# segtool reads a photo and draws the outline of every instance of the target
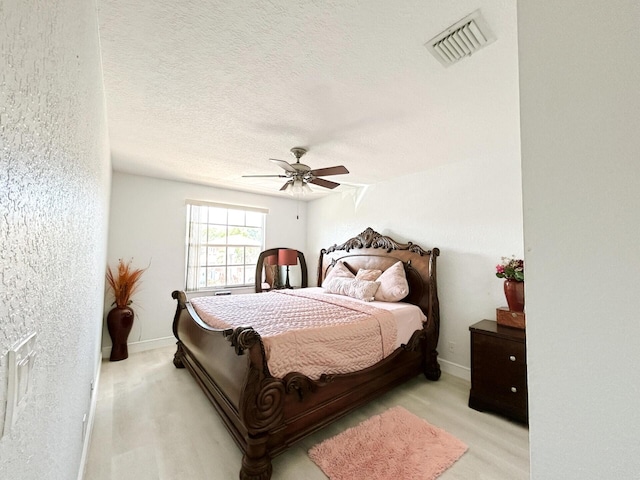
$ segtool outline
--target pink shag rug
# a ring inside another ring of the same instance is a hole
[[[309,450],[309,456],[323,471],[332,480],[431,480],[436,478],[462,456],[467,451],[467,445],[442,429],[435,427],[400,406],[396,406],[379,415],[373,416],[362,423],[316,445]]]

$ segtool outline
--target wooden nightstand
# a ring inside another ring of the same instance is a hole
[[[471,379],[472,383],[469,400],[469,407],[482,411],[487,410],[502,414],[515,420],[527,423],[528,417],[527,381],[525,331],[498,325],[495,321],[483,320],[469,327],[471,334]]]

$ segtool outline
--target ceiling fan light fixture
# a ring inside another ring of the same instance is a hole
[[[297,178],[287,183],[285,191],[288,195],[296,197],[304,196],[313,192],[313,191],[305,181],[301,179]]]
[[[295,179],[291,188],[292,195],[295,196],[301,196],[303,193],[303,184],[302,180],[298,179]]]

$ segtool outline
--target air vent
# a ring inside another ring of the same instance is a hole
[[[479,9],[450,27],[445,31],[439,34],[425,44],[431,53],[446,67],[451,65],[466,57],[471,55],[480,49],[491,43],[496,39],[481,14]]]

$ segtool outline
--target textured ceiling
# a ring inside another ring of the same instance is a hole
[[[517,49],[515,1],[450,2],[430,0],[313,1],[271,0],[232,1],[184,0],[98,0],[101,43],[110,140],[114,170],[125,172],[277,195],[283,179],[243,179],[242,175],[283,173],[269,158],[294,161],[289,148],[302,145],[310,150],[303,161],[315,169],[344,164],[352,173],[326,178],[350,185],[372,184],[392,177],[426,170],[442,164],[493,154],[501,141],[499,132],[517,104]],[[425,42],[479,7],[498,41],[457,64],[445,69],[424,47]],[[314,185],[312,199],[328,191]]]

